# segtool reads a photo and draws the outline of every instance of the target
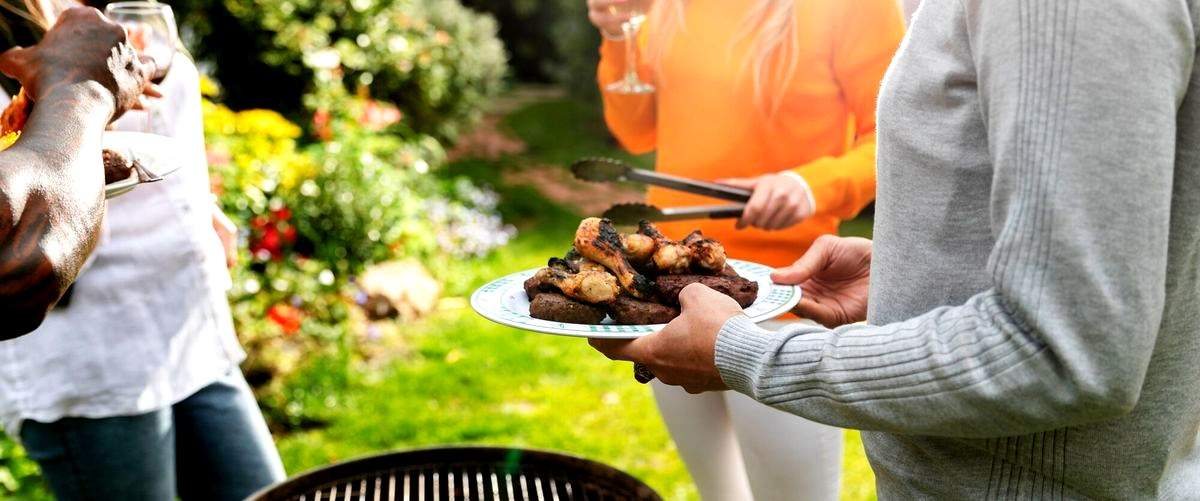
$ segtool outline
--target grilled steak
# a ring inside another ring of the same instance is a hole
[[[643,325],[668,323],[681,313],[677,307],[639,300],[627,295],[621,295],[609,305],[610,313],[616,323],[628,325]]]
[[[732,298],[744,308],[750,306],[758,297],[758,283],[736,276],[675,275],[663,275],[656,278],[656,283],[665,302],[674,305],[678,304],[678,295],[683,288],[693,283],[701,283],[715,290]]]
[[[533,299],[530,306],[530,316],[538,319],[568,323],[593,325],[601,323],[607,314],[602,308],[575,301],[561,294],[552,292],[539,292]]]
[[[531,301],[535,299],[537,295],[546,292],[556,292],[556,289],[552,286],[543,282],[540,276],[535,275],[526,280],[523,284],[524,289],[528,297]]]

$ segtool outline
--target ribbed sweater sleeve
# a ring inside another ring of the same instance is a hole
[[[1063,1],[1015,0],[1011,2],[963,1],[976,82],[947,82],[949,86],[973,85],[986,131],[993,171],[990,222],[995,241],[986,268],[992,284],[962,304],[943,306],[900,322],[826,329],[800,326],[777,332],[764,331],[740,316],[729,320],[717,338],[716,364],[729,387],[783,410],[831,425],[896,433],[968,437],[993,437],[1031,433],[1107,419],[1127,412],[1137,403],[1163,314],[1177,113],[1187,85],[1197,46],[1185,3],[1162,0]],[[936,227],[896,245],[952,245],[953,239],[938,240]],[[942,137],[929,137],[928,149],[946,148]],[[901,169],[909,158],[879,159]],[[929,193],[929,197],[953,197],[954,193]]]

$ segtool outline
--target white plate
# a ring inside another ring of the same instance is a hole
[[[184,164],[181,160],[172,161],[171,153],[179,154],[175,140],[169,137],[149,133],[120,131],[106,131],[103,135],[103,148],[118,152],[130,161],[136,158],[144,169],[160,178],[167,176]],[[111,199],[133,190],[140,182],[138,176],[136,171],[127,179],[105,185],[105,199]]]
[[[511,274],[484,285],[472,294],[470,302],[473,309],[483,317],[500,324],[534,332],[575,337],[620,339],[632,339],[661,330],[664,325],[617,325],[608,317],[599,325],[575,324],[549,321],[533,318],[529,314],[530,302],[523,288],[524,281],[536,273],[539,268]],[[757,282],[759,286],[758,297],[745,311],[752,321],[759,322],[770,320],[786,313],[800,301],[801,289],[797,286],[775,284],[770,278],[773,268],[760,264],[731,259],[727,262],[744,278]]]

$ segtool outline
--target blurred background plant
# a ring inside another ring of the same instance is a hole
[[[405,118],[403,130],[451,140],[479,118],[483,104],[501,91],[506,73],[506,53],[494,19],[465,7],[456,0],[357,0],[338,2],[315,0],[259,0],[252,2],[233,0],[186,0],[176,3],[185,39],[201,61],[220,62],[212,66],[212,74],[229,88],[227,103],[236,108],[263,108],[298,111],[304,101],[310,111],[332,109],[342,102],[328,99],[340,89],[396,106]],[[256,54],[257,58],[245,58],[246,53]]]
[[[232,307],[239,333],[249,355],[244,367],[276,429],[302,427],[309,421],[304,408],[280,397],[281,381],[323,356],[355,361],[383,353],[362,344],[386,342],[366,333],[374,327],[356,313],[370,295],[356,279],[374,265],[404,259],[425,260],[444,255],[471,257],[483,255],[508,241],[516,231],[495,213],[497,194],[465,177],[434,176],[445,163],[444,147],[430,135],[380,133],[401,120],[394,108],[349,93],[325,92],[323,97],[340,96],[344,101],[316,115],[313,138],[306,142],[300,127],[274,111],[255,109],[236,112],[217,102],[218,87],[210,81],[205,84],[205,125],[213,190],[223,208],[240,226],[245,243],[239,264],[233,271]],[[384,315],[408,311],[401,305],[388,305]]]

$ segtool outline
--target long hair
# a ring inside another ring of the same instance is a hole
[[[2,29],[11,29],[10,16],[14,16],[44,31],[50,28],[53,18],[66,2],[58,0],[0,0],[0,23],[3,23]]]
[[[778,111],[783,99],[783,90],[787,88],[797,72],[798,62],[798,40],[796,35],[795,0],[758,0],[755,4],[743,17],[736,36],[730,41],[730,52],[738,44],[749,42],[748,57],[741,61],[738,70],[738,78],[748,78],[752,86],[755,104],[769,116]],[[646,60],[662,79],[662,62],[676,35],[686,29],[685,22],[685,11],[688,0],[657,0],[647,15]]]

